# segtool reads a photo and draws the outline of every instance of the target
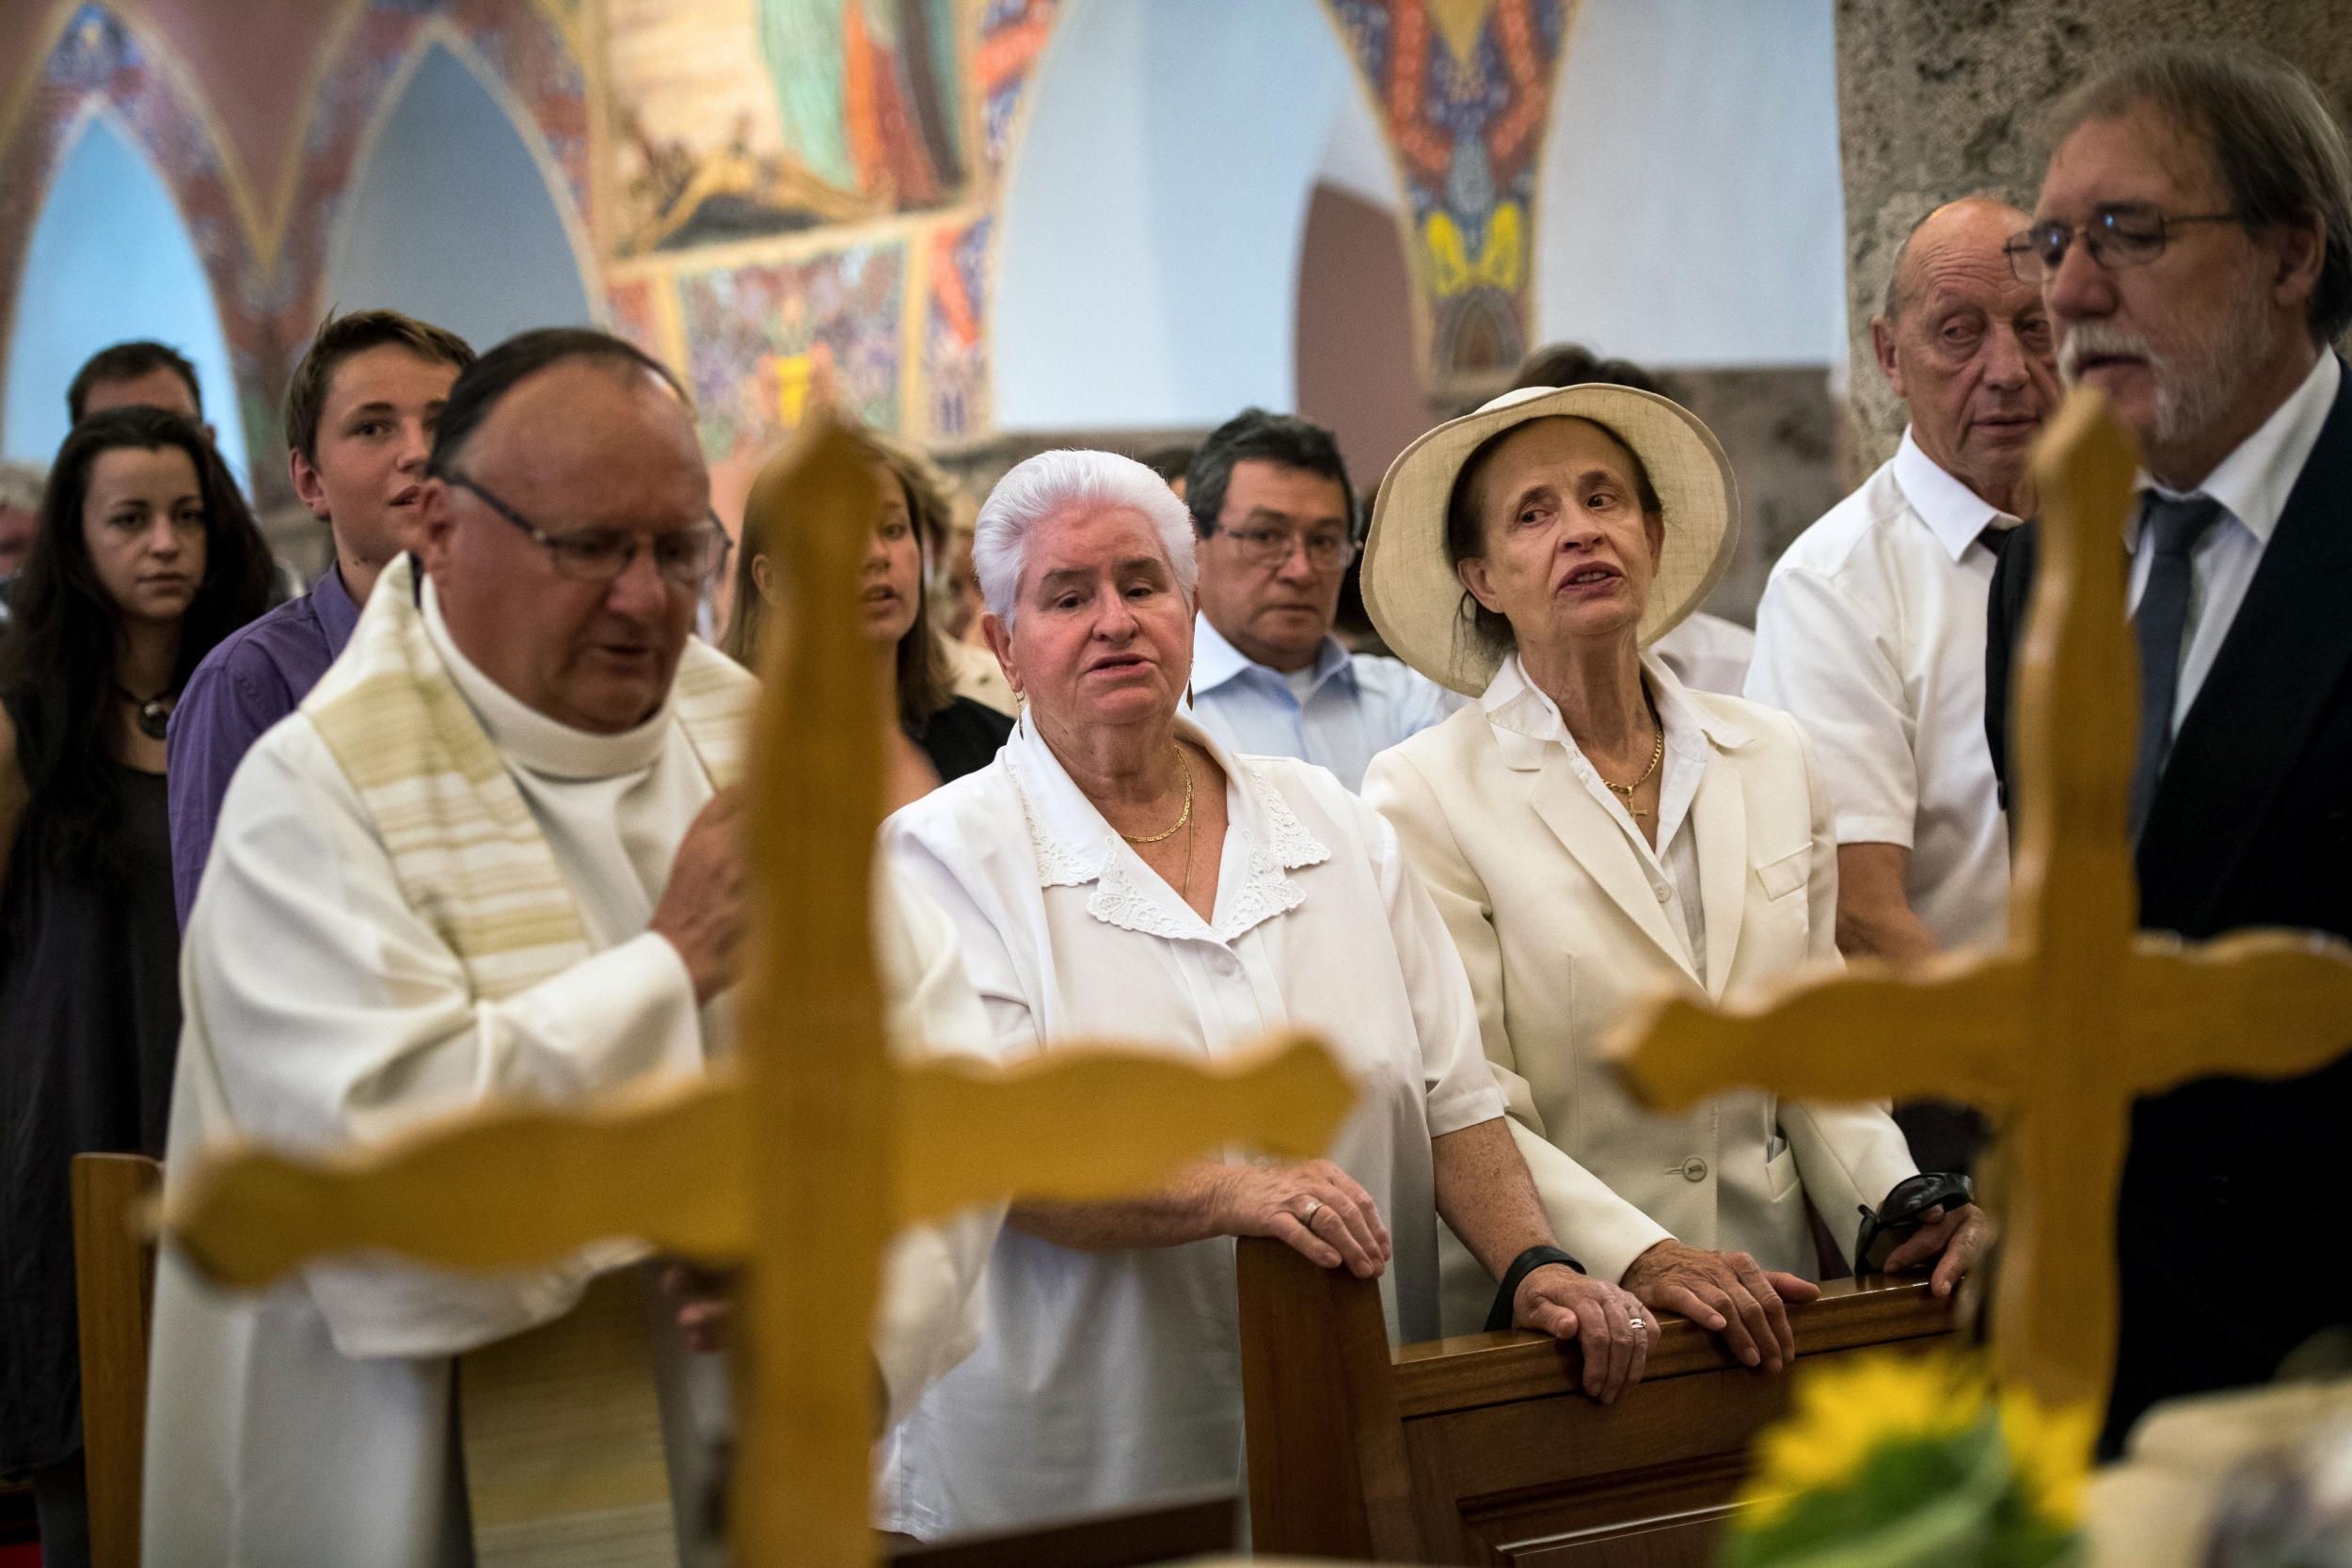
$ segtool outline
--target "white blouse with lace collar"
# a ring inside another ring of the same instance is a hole
[[[1359,1083],[1359,1100],[1331,1156],[1379,1201],[1395,1250],[1383,1288],[1391,1330],[1411,1340],[1437,1335],[1437,1233],[1430,1139],[1501,1116],[1502,1104],[1485,1061],[1468,981],[1435,906],[1403,860],[1392,828],[1321,768],[1286,758],[1236,757],[1181,718],[1180,733],[1214,754],[1226,775],[1229,821],[1213,918],[1204,922],[1110,828],[1029,724],[1019,727],[993,764],[898,812],[883,830],[892,864],[948,911],[1003,1059],[1085,1039],[1215,1061],[1241,1053],[1277,1029],[1320,1031]],[[1082,1255],[1008,1229],[990,1261],[980,1350],[930,1391],[894,1436],[885,1483],[893,1528],[928,1537],[1104,1509],[1184,1491],[1240,1487],[1242,1439],[1232,1243],[1229,1238],[1152,1250]]]

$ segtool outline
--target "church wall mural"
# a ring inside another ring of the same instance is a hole
[[[278,414],[286,380],[326,304],[319,296],[342,206],[409,62],[437,40],[476,58],[575,224],[583,277],[596,277],[590,79],[580,52],[581,0],[346,0],[304,57],[269,61],[269,69],[303,71],[311,80],[272,166],[255,167],[231,150],[214,106],[238,90],[236,82],[198,77],[172,50],[147,0],[59,5],[35,42],[37,67],[0,98],[0,323],[13,305],[30,233],[58,155],[93,99],[104,102],[134,136],[170,191],[210,276],[238,386],[258,500],[266,508],[287,503]],[[181,12],[212,9],[233,21],[236,0],[176,0]]]
[[[1064,0],[342,0],[278,70],[305,73],[270,159],[230,146],[209,104],[237,100],[237,83],[197,76],[174,56],[157,15],[236,14],[235,0],[94,0],[57,6],[35,36],[40,61],[0,98],[0,309],[8,309],[49,169],[87,99],[102,96],[134,131],[180,206],[214,282],[262,485],[279,485],[276,411],[286,375],[325,304],[319,293],[349,196],[412,61],[437,41],[467,54],[541,164],[598,306],[612,325],[676,365],[704,400],[713,459],[733,467],[774,440],[819,368],[864,418],[950,450],[991,438],[989,311],[999,200],[1019,144],[1024,96]],[[1549,89],[1575,0],[1320,0],[1363,80],[1402,176],[1426,392],[1438,400],[1493,381],[1529,340],[1531,214]]]
[[[1407,249],[1422,295],[1424,380],[1440,400],[1487,388],[1515,367],[1530,345],[1532,219],[1549,101],[1574,0],[1325,0],[1375,100],[1408,197],[1411,236]]]
[[[26,79],[9,100],[0,102],[0,330],[13,312],[31,235],[57,165],[83,117],[103,103],[152,165],[173,199],[212,283],[248,432],[277,428],[262,394],[266,308],[256,250],[262,224],[249,187],[221,150],[221,141],[200,98],[151,33],[100,5],[82,5],[60,10]]]
[[[870,422],[952,446],[990,430],[985,311],[995,205],[1017,136],[1022,91],[1055,21],[1059,0],[608,0],[606,148],[615,197],[607,285],[616,327],[681,366],[705,404],[705,434],[723,467],[755,459],[796,417],[811,373],[818,372]],[[723,500],[742,475],[722,473]],[[728,310],[766,312],[730,322]]]

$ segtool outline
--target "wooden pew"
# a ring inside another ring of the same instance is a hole
[[[1252,1543],[1263,1554],[1399,1563],[1539,1565],[1543,1568],[1707,1568],[1744,1474],[1749,1439],[1784,1411],[1788,1380],[1750,1371],[1686,1320],[1669,1317],[1642,1386],[1612,1408],[1584,1398],[1576,1349],[1525,1333],[1472,1335],[1390,1350],[1376,1284],[1314,1266],[1279,1242],[1248,1238],[1237,1243]],[[1928,1345],[1951,1332],[1950,1312],[1921,1281],[1833,1280],[1819,1302],[1790,1311],[1803,1362],[1893,1344]]]
[[[153,1295],[154,1248],[136,1227],[138,1213],[161,1192],[162,1164],[136,1154],[85,1153],[73,1157],[71,1173],[78,1306],[85,1457],[92,1568],[138,1568],[149,1338]]]

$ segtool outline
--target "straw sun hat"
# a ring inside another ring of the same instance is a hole
[[[1428,677],[1465,695],[1483,693],[1502,660],[1477,634],[1446,546],[1448,506],[1456,478],[1471,454],[1489,438],[1534,420],[1552,417],[1584,418],[1604,427],[1643,462],[1663,508],[1662,549],[1638,635],[1645,647],[1697,608],[1724,572],[1738,537],[1737,484],[1720,443],[1700,420],[1669,399],[1618,385],[1586,384],[1564,388],[1527,388],[1510,392],[1421,436],[1397,458],[1382,483],[1365,548],[1360,580],[1367,610],[1392,652]]]

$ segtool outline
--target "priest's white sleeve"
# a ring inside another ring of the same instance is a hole
[[[229,1137],[294,1152],[350,1149],[497,1096],[560,1103],[639,1078],[701,1069],[703,1042],[696,1001],[682,959],[665,939],[646,933],[598,953],[543,983],[495,1003],[478,998],[457,956],[403,895],[390,863],[349,786],[303,717],[278,726],[247,755],[228,794],[206,874],[185,934],[183,976],[187,1013],[167,1156],[175,1177],[199,1149]],[[306,1266],[302,1277],[340,1352],[349,1357],[448,1355],[556,1318],[572,1305],[584,1272],[580,1266],[477,1279],[399,1264],[342,1261]]]
[[[895,1425],[931,1385],[961,1362],[977,1344],[981,1302],[979,1283],[1007,1211],[1002,1204],[900,1231],[888,1252],[871,1342],[888,1393],[888,1423]],[[876,938],[887,1001],[889,1032],[899,1060],[953,1053],[986,1063],[989,1027],[982,1005],[957,954],[953,927],[937,905],[908,883],[885,871],[877,873]]]

